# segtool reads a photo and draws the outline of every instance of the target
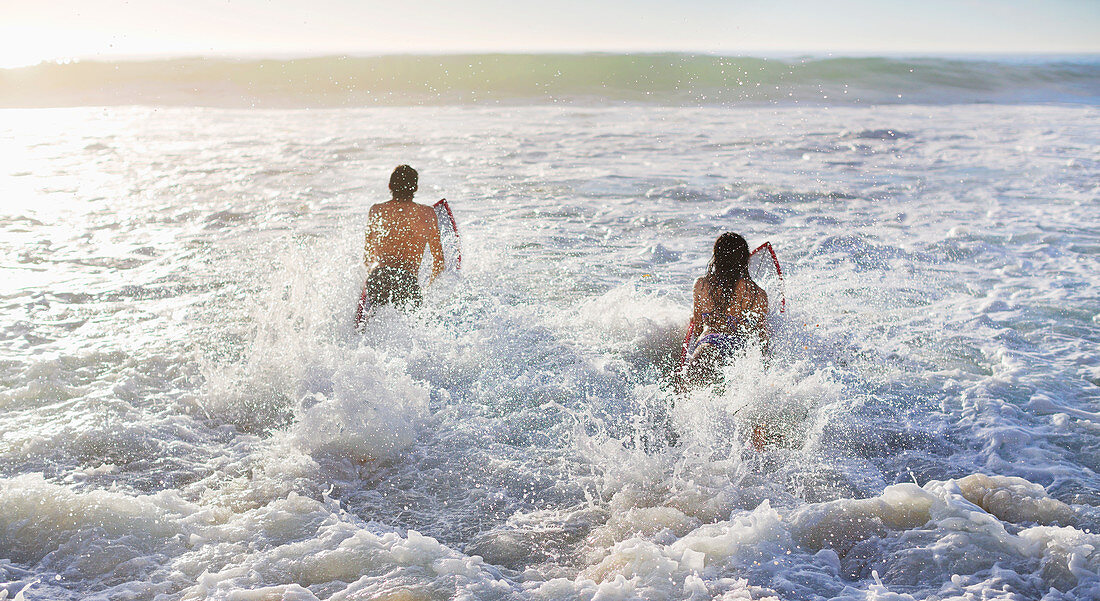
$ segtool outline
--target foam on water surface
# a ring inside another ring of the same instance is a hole
[[[1100,453],[1098,239],[1100,113],[1092,106],[911,106],[828,107],[450,107],[248,112],[190,108],[0,111],[0,232],[0,346],[0,597],[34,599],[1090,599],[1100,596]],[[704,270],[714,238],[727,229],[775,246],[783,265],[789,313],[777,326],[770,359],[753,349],[725,369],[725,385],[678,394],[668,382],[689,313],[691,282]],[[426,309],[411,316],[383,308],[356,334],[352,320],[362,281],[362,229],[368,203],[383,199],[389,169],[405,161],[420,169],[423,197],[449,197],[463,233],[463,273],[426,290]],[[764,423],[769,447],[757,454],[749,438]]]

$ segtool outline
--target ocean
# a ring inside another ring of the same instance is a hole
[[[598,54],[166,61],[49,65],[0,71],[0,447],[0,599],[524,600],[1086,600],[1100,597],[1100,59],[1084,58],[772,58]],[[776,317],[771,357],[752,349],[725,368],[725,385],[677,394],[668,381],[691,310],[691,285],[705,268],[714,239],[727,230],[773,245],[784,270],[787,312]],[[384,308],[357,334],[352,320],[363,279],[363,232],[369,204],[388,199],[388,173],[403,162],[420,170],[420,202],[449,199],[462,235],[463,265],[426,290],[426,308],[409,316]],[[751,430],[765,422],[773,439],[762,453],[750,445]]]

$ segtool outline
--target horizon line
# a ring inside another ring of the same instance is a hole
[[[392,52],[363,51],[179,53],[152,53],[84,56],[43,59],[35,63],[0,66],[0,70],[31,68],[46,65],[62,65],[83,63],[150,62],[185,60],[275,60],[284,61],[331,58],[440,57],[475,56],[574,56],[597,55],[616,56],[675,55],[737,58],[786,59],[809,58],[819,59],[832,58],[999,58],[1003,59],[1020,58],[1100,58],[1100,50],[1066,52],[1041,50],[1027,51],[1004,51],[984,50],[980,51],[916,50],[724,50],[646,49],[624,50],[563,49],[559,50],[484,50]]]

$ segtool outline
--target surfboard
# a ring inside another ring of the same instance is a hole
[[[457,223],[452,210],[446,199],[441,199],[432,205],[433,211],[435,212],[440,233],[440,240],[443,248],[445,271],[457,271],[461,269],[461,246]],[[371,308],[367,293],[366,281],[363,287],[357,306],[355,321],[356,330],[361,329],[366,320],[370,316]],[[427,263],[429,266],[431,260],[429,255]],[[429,252],[425,248],[425,253]]]
[[[460,270],[462,260],[460,239],[456,220],[449,204],[446,199],[441,199],[432,205],[438,220],[441,242],[443,247],[446,269]]]
[[[751,279],[768,294],[769,306],[769,319],[785,312],[787,307],[784,282],[782,269],[774,249],[770,242],[765,242],[750,253],[748,269]],[[683,370],[687,361],[687,352],[695,336],[696,325],[692,318],[689,322],[687,332],[682,344],[679,366],[679,370]]]
[[[786,302],[783,272],[774,249],[770,242],[764,242],[751,253],[748,267],[750,275],[755,283],[767,292],[769,300],[769,315],[776,315],[786,313]]]

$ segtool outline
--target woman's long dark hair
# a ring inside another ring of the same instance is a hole
[[[734,295],[738,280],[749,277],[748,271],[749,251],[747,243],[743,237],[735,233],[727,232],[718,237],[714,245],[712,258],[708,266],[705,276],[716,313],[725,313]]]

